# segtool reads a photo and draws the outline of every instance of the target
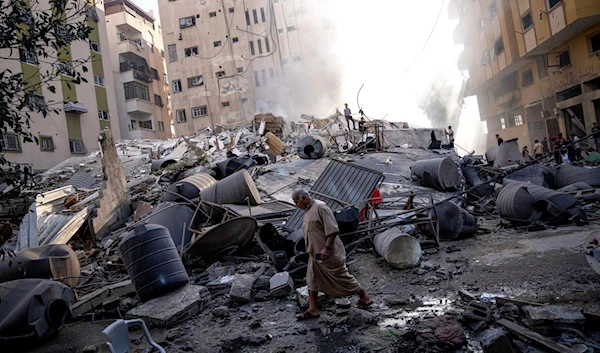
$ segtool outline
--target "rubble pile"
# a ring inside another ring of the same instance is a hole
[[[174,350],[194,351],[192,327],[219,325],[205,335],[217,337],[206,343],[217,351],[292,351],[289,341],[313,333],[321,338],[318,344],[358,348],[362,351],[452,351],[479,344],[485,352],[527,351],[528,344],[558,352],[600,348],[583,331],[598,315],[567,308],[496,298],[494,303],[475,293],[476,286],[462,290],[444,310],[421,312],[428,296],[441,292],[442,286],[460,282],[474,263],[460,253],[464,244],[503,231],[540,231],[553,227],[586,226],[600,217],[600,171],[589,164],[562,166],[513,159],[516,140],[487,153],[489,160],[470,154],[460,158],[449,146],[429,150],[412,148],[420,135],[441,139],[441,132],[412,130],[402,124],[371,122],[363,132],[348,132],[338,112],[324,119],[302,116],[305,122],[288,126],[282,118],[269,114],[256,115],[250,127],[207,129],[193,136],[167,141],[136,140],[114,143],[108,129],[99,136],[101,152],[85,157],[73,158],[44,173],[31,177],[2,195],[21,200],[20,209],[7,215],[0,261],[0,294],[27,291],[17,302],[0,303],[0,339],[13,347],[26,343],[39,346],[72,322],[102,320],[138,320],[160,337],[155,344]],[[306,187],[314,199],[325,202],[334,212],[348,256],[348,265],[361,262],[352,272],[366,272],[375,292],[377,305],[368,311],[352,307],[349,299],[318,296],[325,316],[309,331],[283,319],[309,304],[305,278],[310,254],[306,252],[302,225],[304,213],[291,202],[291,192]],[[594,269],[600,268],[599,237],[595,233],[586,240],[586,257]],[[398,282],[407,291],[424,290],[422,297],[384,288]],[[32,311],[24,321],[12,308],[17,304]],[[350,333],[355,341],[335,341],[333,337]],[[219,329],[237,331],[239,336],[219,336]]]

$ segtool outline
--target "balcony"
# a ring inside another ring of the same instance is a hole
[[[141,59],[146,60],[148,59],[148,52],[146,46],[147,44],[141,39],[137,40],[133,40],[127,39],[118,43],[118,49],[119,54],[133,54],[137,56]]]
[[[111,14],[110,21],[114,23],[118,29],[126,33],[130,34],[142,34],[142,28],[141,24],[140,19],[133,16],[125,11],[123,11],[112,15]]]
[[[125,74],[124,81],[130,81],[134,79],[141,81],[145,83],[151,83],[152,79],[159,80],[158,72],[154,69],[148,67],[144,65],[140,65],[133,62],[129,62],[120,62],[120,72],[132,72],[128,75]]]
[[[138,128],[136,129],[130,129],[129,132],[129,137],[132,139],[155,139],[157,138],[155,130],[142,128]]]
[[[154,110],[153,104],[141,99],[136,98],[127,100],[126,101],[127,112],[133,115],[141,115],[145,116],[153,114]]]
[[[524,55],[528,57],[544,54],[575,36],[585,29],[595,24],[600,22],[600,7],[593,5],[587,0],[564,0],[551,9],[545,16],[544,20],[548,20],[551,34],[547,39],[540,43],[536,43],[527,49],[531,49]]]

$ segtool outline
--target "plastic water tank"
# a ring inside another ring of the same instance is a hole
[[[167,228],[154,224],[142,224],[137,226],[124,237],[119,245],[120,253],[129,275],[135,287],[140,300],[144,302],[188,284],[189,278],[178,253],[170,233]]]

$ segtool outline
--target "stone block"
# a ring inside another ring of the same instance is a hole
[[[481,341],[481,345],[484,353],[519,353],[520,351],[515,345],[511,339],[503,329],[499,328],[494,328],[488,330],[484,332]]]
[[[247,274],[235,274],[231,288],[230,293],[230,299],[234,301],[245,303],[250,302],[252,298],[252,290],[253,284],[256,279],[253,275]]]
[[[290,276],[288,272],[282,272],[274,275],[269,281],[270,285],[270,296],[276,298],[280,298],[285,297],[291,294],[294,288],[293,280]]]
[[[79,300],[71,305],[71,309],[74,315],[81,315],[100,307],[111,298],[123,297],[135,293],[135,288],[131,280],[128,280],[100,288],[78,299]]]
[[[230,289],[233,283],[234,277],[234,275],[227,275],[229,276],[224,276],[220,277],[213,281],[209,282],[206,286],[211,292],[215,293],[223,290]]]
[[[549,328],[556,327],[554,328],[570,327],[578,329],[582,329],[585,322],[585,317],[581,311],[577,309],[564,307],[560,306],[551,305],[547,306],[526,306],[522,308],[527,317],[528,323],[530,328]]]
[[[379,319],[379,315],[359,308],[352,307],[349,312],[349,320],[350,324],[355,326],[374,325],[378,323]]]
[[[210,293],[205,286],[187,285],[165,295],[151,300],[127,312],[126,318],[141,318],[151,327],[171,327],[180,322],[188,319],[200,312],[205,308],[210,298]]]

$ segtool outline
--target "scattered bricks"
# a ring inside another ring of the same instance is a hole
[[[491,313],[489,307],[484,304],[476,302],[471,302],[464,312],[463,317],[468,320],[475,321],[483,321],[487,323],[491,321]]]
[[[242,303],[247,303],[251,301],[252,297],[252,288],[255,281],[255,276],[248,274],[236,274],[234,277],[230,292],[230,296],[231,300]]]
[[[354,326],[375,325],[379,322],[379,317],[377,314],[364,310],[353,307],[350,309],[349,316],[350,324]]]
[[[582,330],[585,322],[585,317],[580,310],[564,307],[551,305],[549,306],[525,306],[523,309],[527,317],[529,327],[533,329],[572,328]]]
[[[276,298],[282,298],[287,296],[291,294],[294,288],[294,283],[288,272],[282,272],[274,275],[270,280],[270,296]]]
[[[127,318],[142,318],[150,327],[171,327],[180,322],[188,319],[192,317],[203,310],[210,298],[210,293],[206,287],[193,285],[187,285],[172,292],[157,298],[155,298],[129,311],[126,315]]]
[[[488,330],[483,333],[483,337],[481,340],[481,345],[484,353],[518,353],[520,352],[511,339],[503,329],[499,328],[494,328]]]
[[[470,321],[469,327],[472,331],[477,332],[479,332],[486,328],[487,328],[487,324],[483,321],[472,321],[471,323]]]

